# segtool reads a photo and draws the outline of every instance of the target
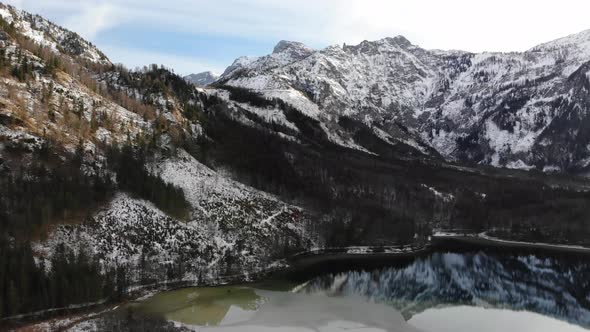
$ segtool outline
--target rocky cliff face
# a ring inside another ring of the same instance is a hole
[[[351,117],[373,128],[374,132],[383,136],[382,132],[403,142],[410,140],[416,145],[432,147],[446,159],[501,167],[544,170],[548,173],[585,170],[590,162],[589,138],[587,134],[590,78],[588,71],[590,56],[590,30],[541,45],[522,53],[488,53],[476,54],[459,51],[424,50],[401,36],[371,42],[367,41],[355,46],[335,46],[313,51],[298,43],[280,42],[271,55],[255,59],[238,59],[218,81],[228,85],[254,89],[269,97],[278,97],[309,110],[317,110],[316,115],[328,128],[334,128],[342,117]]]

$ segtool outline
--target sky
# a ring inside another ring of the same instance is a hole
[[[298,41],[317,49],[336,44],[357,44],[364,40],[373,40],[402,35],[415,44],[428,49],[458,49],[475,52],[488,51],[523,51],[541,43],[589,29],[590,0],[381,0],[1,0],[17,7],[43,16],[54,22],[78,33],[98,46],[114,62],[133,68],[153,63],[162,64],[182,75],[210,70],[220,73],[239,56],[260,56],[270,53],[279,40]]]

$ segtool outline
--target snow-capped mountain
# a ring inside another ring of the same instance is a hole
[[[411,140],[415,146],[425,145],[434,149],[447,159],[504,167],[550,171],[574,171],[584,169],[590,164],[590,136],[585,128],[589,125],[588,108],[590,104],[590,30],[541,45],[521,53],[487,53],[477,54],[460,51],[424,50],[401,36],[374,41],[365,41],[356,46],[338,45],[315,51],[299,43],[281,41],[271,54],[258,58],[239,58],[220,76],[219,83],[256,90],[268,97],[279,98],[306,111],[312,110],[325,127],[343,129],[337,124],[343,117],[352,118],[372,127],[375,133],[389,142]]]
[[[220,76],[219,74],[209,71],[205,71],[207,72],[203,72],[196,74],[191,74],[184,77],[184,79],[191,83],[192,83],[199,87],[204,87],[216,81]]]
[[[162,67],[152,66],[141,71],[130,71],[112,64],[96,47],[76,34],[59,27],[40,17],[4,4],[0,4],[0,163],[1,180],[5,180],[17,170],[30,170],[40,163],[39,152],[52,146],[50,154],[67,164],[72,152],[79,155],[81,168],[87,176],[114,176],[108,168],[107,151],[109,146],[125,143],[137,146],[145,137],[151,137],[158,152],[173,148],[175,152],[142,165],[144,169],[167,183],[180,189],[189,202],[187,221],[172,217],[151,202],[124,191],[117,190],[95,211],[89,213],[87,223],[70,226],[57,223],[44,239],[34,244],[37,251],[49,260],[59,246],[74,250],[84,247],[92,257],[99,257],[103,266],[129,266],[129,279],[138,282],[135,272],[142,256],[154,265],[150,273],[157,279],[167,278],[167,266],[191,258],[190,263],[176,279],[191,282],[216,281],[218,277],[234,273],[241,279],[247,273],[254,273],[282,266],[280,260],[288,250],[298,251],[322,244],[319,236],[307,232],[312,220],[307,211],[276,196],[232,180],[226,172],[218,172],[201,163],[185,150],[175,148],[173,135],[190,141],[204,134],[196,113],[204,108],[202,96],[195,87]],[[0,181],[0,220],[5,212],[18,214],[5,206],[7,181]],[[48,174],[53,172],[52,165],[47,167]],[[174,89],[163,88],[168,82]],[[160,131],[158,138],[154,138],[155,131]]]
[[[478,151],[493,164],[494,156],[521,159],[508,144],[526,144],[528,140],[515,140],[529,121],[541,122],[538,136],[531,136],[533,149],[539,146],[548,158],[566,158],[571,165],[587,154],[582,140],[589,135],[580,119],[587,104],[589,64],[578,66],[586,56],[585,35],[567,38],[521,54],[476,55],[463,52],[426,51],[399,37],[316,51],[296,42],[280,42],[271,54],[258,58],[239,57],[209,89],[199,89],[164,67],[153,65],[135,71],[114,65],[89,42],[43,18],[0,4],[0,218],[13,227],[0,237],[33,243],[37,261],[47,263],[65,248],[73,252],[83,250],[104,268],[122,270],[134,287],[151,281],[224,282],[226,277],[250,279],[262,270],[280,267],[287,256],[313,248],[393,245],[424,240],[433,228],[505,229],[535,229],[534,236],[565,243],[587,244],[588,182],[578,178],[547,177],[539,179],[535,174],[442,164],[439,156],[479,162]],[[542,78],[502,85],[520,74]],[[531,115],[525,117],[519,103],[525,92]],[[55,186],[71,176],[68,187]],[[551,69],[560,73],[548,77],[542,76]],[[34,228],[47,232],[37,238]],[[491,144],[500,136],[505,144]]]

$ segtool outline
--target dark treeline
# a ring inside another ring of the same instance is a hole
[[[198,151],[194,154],[206,163],[228,165],[234,170],[241,181],[263,190],[276,193],[288,200],[303,202],[322,215],[327,215],[330,219],[321,231],[327,238],[330,245],[345,245],[371,243],[411,242],[414,232],[421,226],[413,222],[417,219],[427,219],[423,214],[429,214],[434,203],[431,197],[426,197],[421,201],[412,199],[412,187],[403,185],[396,186],[397,196],[401,203],[391,204],[381,195],[386,195],[388,183],[380,177],[388,177],[382,174],[375,174],[372,170],[375,161],[366,158],[363,154],[336,147],[322,139],[320,135],[304,146],[284,140],[271,132],[243,125],[224,112],[224,105],[220,104],[209,111],[205,129],[211,140],[202,140],[197,147],[188,151]],[[305,120],[307,125],[313,128],[314,122]]]
[[[230,99],[242,103],[247,103],[251,105],[256,107],[263,108],[276,105],[276,102],[281,100],[275,99],[271,100],[264,97],[258,93],[248,89],[244,88],[225,85],[219,87],[230,92]]]
[[[165,67],[153,64],[138,71],[130,71],[122,67],[116,68],[120,73],[119,80],[124,86],[141,91],[147,103],[152,101],[147,99],[152,94],[162,94],[173,95],[182,101],[186,101],[190,99],[195,99],[198,93],[191,84],[187,82],[181,77]]]
[[[29,167],[16,170],[12,172],[6,172],[0,176],[0,230],[4,234],[9,234],[17,239],[28,238],[33,234],[37,235],[45,230],[42,228],[55,222],[62,222],[74,219],[83,219],[109,198],[115,186],[107,175],[87,175],[80,170],[81,156],[72,156],[67,163],[60,160],[50,146],[46,144],[41,150],[33,154],[32,163]]]
[[[145,167],[147,160],[146,154],[148,150],[139,149],[135,150],[130,145],[126,145],[121,148],[113,147],[109,149],[108,154],[109,165],[116,173],[118,188],[136,195],[153,203],[159,208],[172,216],[185,220],[188,216],[190,205],[186,199],[183,190],[162,180],[159,176],[151,174]]]
[[[125,294],[127,286],[127,280],[124,268],[119,268],[102,274],[97,260],[89,257],[81,249],[79,254],[67,249],[62,245],[58,246],[50,262],[51,267],[48,273],[44,264],[36,264],[29,244],[0,238],[0,317],[8,317],[20,314],[40,311],[50,308],[65,308],[72,305],[82,305],[104,300],[121,300]]]
[[[115,190],[124,190],[150,201],[169,214],[182,218],[187,216],[189,206],[181,189],[168,184],[145,169],[146,149],[133,149],[127,146],[120,149],[114,148],[109,151],[109,166],[117,175],[118,184],[111,182],[109,173],[89,175],[81,171],[83,154],[80,147],[74,155],[68,156],[66,161],[61,160],[55,148],[47,143],[41,150],[33,153],[32,164],[26,168],[4,170],[0,179],[0,284],[0,317],[4,317],[102,300],[116,301],[125,296],[127,284],[127,272],[123,267],[104,271],[97,259],[89,256],[82,250],[73,251],[60,244],[51,257],[50,266],[45,266],[43,257],[31,250],[31,241],[44,237],[52,225],[56,223],[90,221],[92,214],[110,198]],[[7,160],[6,163],[15,168],[18,162]],[[18,156],[23,152],[15,150],[13,155]]]
[[[288,200],[301,201],[328,219],[322,230],[331,245],[371,244],[414,241],[414,233],[425,237],[434,228],[453,228],[480,231],[494,229],[518,230],[521,238],[543,240],[558,240],[588,244],[590,211],[584,207],[590,202],[589,193],[547,185],[545,176],[518,176],[507,170],[465,172],[444,166],[435,160],[413,158],[415,151],[388,145],[368,134],[368,129],[351,119],[341,118],[341,125],[352,128],[356,139],[381,154],[376,156],[340,147],[328,142],[315,120],[309,118],[280,101],[265,98],[255,92],[239,88],[228,88],[233,100],[261,107],[279,107],[284,111],[288,119],[297,125],[301,133],[298,137],[304,144],[293,143],[277,136],[274,127],[261,120],[257,122],[258,127],[244,126],[221,101],[207,100],[207,118],[204,128],[209,138],[198,143],[198,147],[188,150],[206,163],[228,165],[233,169],[240,180],[260,189],[278,194]]]
[[[115,294],[112,289],[116,283],[113,278],[113,271],[102,275],[97,261],[91,259],[83,253],[75,254],[60,246],[51,260],[50,268],[45,265],[42,259],[35,263],[35,255],[31,249],[31,241],[44,237],[53,224],[67,222],[78,222],[86,219],[102,204],[110,197],[114,189],[114,185],[106,175],[86,175],[81,170],[82,157],[80,149],[75,155],[70,155],[65,162],[59,158],[55,149],[48,142],[40,150],[33,153],[32,164],[26,168],[22,167],[11,171],[4,171],[0,177],[0,248],[0,317],[10,316],[69,305],[96,301]],[[7,161],[11,167],[16,168],[18,163]],[[14,150],[15,157],[23,152]]]

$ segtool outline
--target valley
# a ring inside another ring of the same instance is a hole
[[[0,330],[55,320],[55,311],[93,322],[87,330],[104,330],[114,324],[125,331],[152,324],[163,330],[184,330],[173,318],[135,316],[114,310],[147,295],[182,288],[191,295],[192,287],[210,287],[258,282],[292,271],[302,259],[301,277],[315,271],[314,263],[377,260],[382,268],[395,268],[381,262],[382,257],[410,260],[418,282],[424,272],[445,280],[466,272],[453,269],[456,262],[469,272],[483,270],[527,299],[532,295],[502,278],[511,272],[523,276],[525,291],[546,290],[531,279],[537,269],[559,277],[547,289],[567,289],[562,264],[583,281],[585,265],[567,261],[590,248],[590,202],[588,110],[590,103],[590,33],[585,31],[517,53],[477,53],[423,49],[401,36],[316,50],[297,42],[280,41],[269,56],[238,58],[219,76],[211,72],[183,77],[163,65],[149,64],[133,70],[112,62],[100,49],[77,34],[34,14],[0,2]],[[587,285],[581,280],[574,293],[559,299],[553,292],[538,300],[558,303],[550,308],[506,301],[474,281],[484,278],[470,273],[468,288],[452,288],[450,304],[476,306],[486,303],[499,310],[525,310],[588,328]],[[355,272],[361,263],[337,274],[297,281],[302,293],[327,291],[323,286],[365,297],[371,272]],[[402,294],[405,300],[421,300],[409,307],[397,297],[376,305],[375,310],[400,311],[400,329],[414,313],[437,308],[444,299],[434,296],[424,301],[420,294]],[[472,248],[536,249],[527,256],[498,255],[471,251],[448,254],[445,248],[432,251],[438,241],[467,241]],[[295,308],[315,305],[301,295],[269,294],[270,299],[292,301]],[[332,320],[341,320],[340,304],[325,298]],[[565,258],[536,260],[546,249],[560,249]],[[275,311],[271,309],[254,326],[264,326]],[[247,303],[259,291],[247,286]],[[107,313],[84,319],[85,310]],[[415,284],[416,289],[442,288],[437,285]],[[553,308],[567,304],[566,312]]]

